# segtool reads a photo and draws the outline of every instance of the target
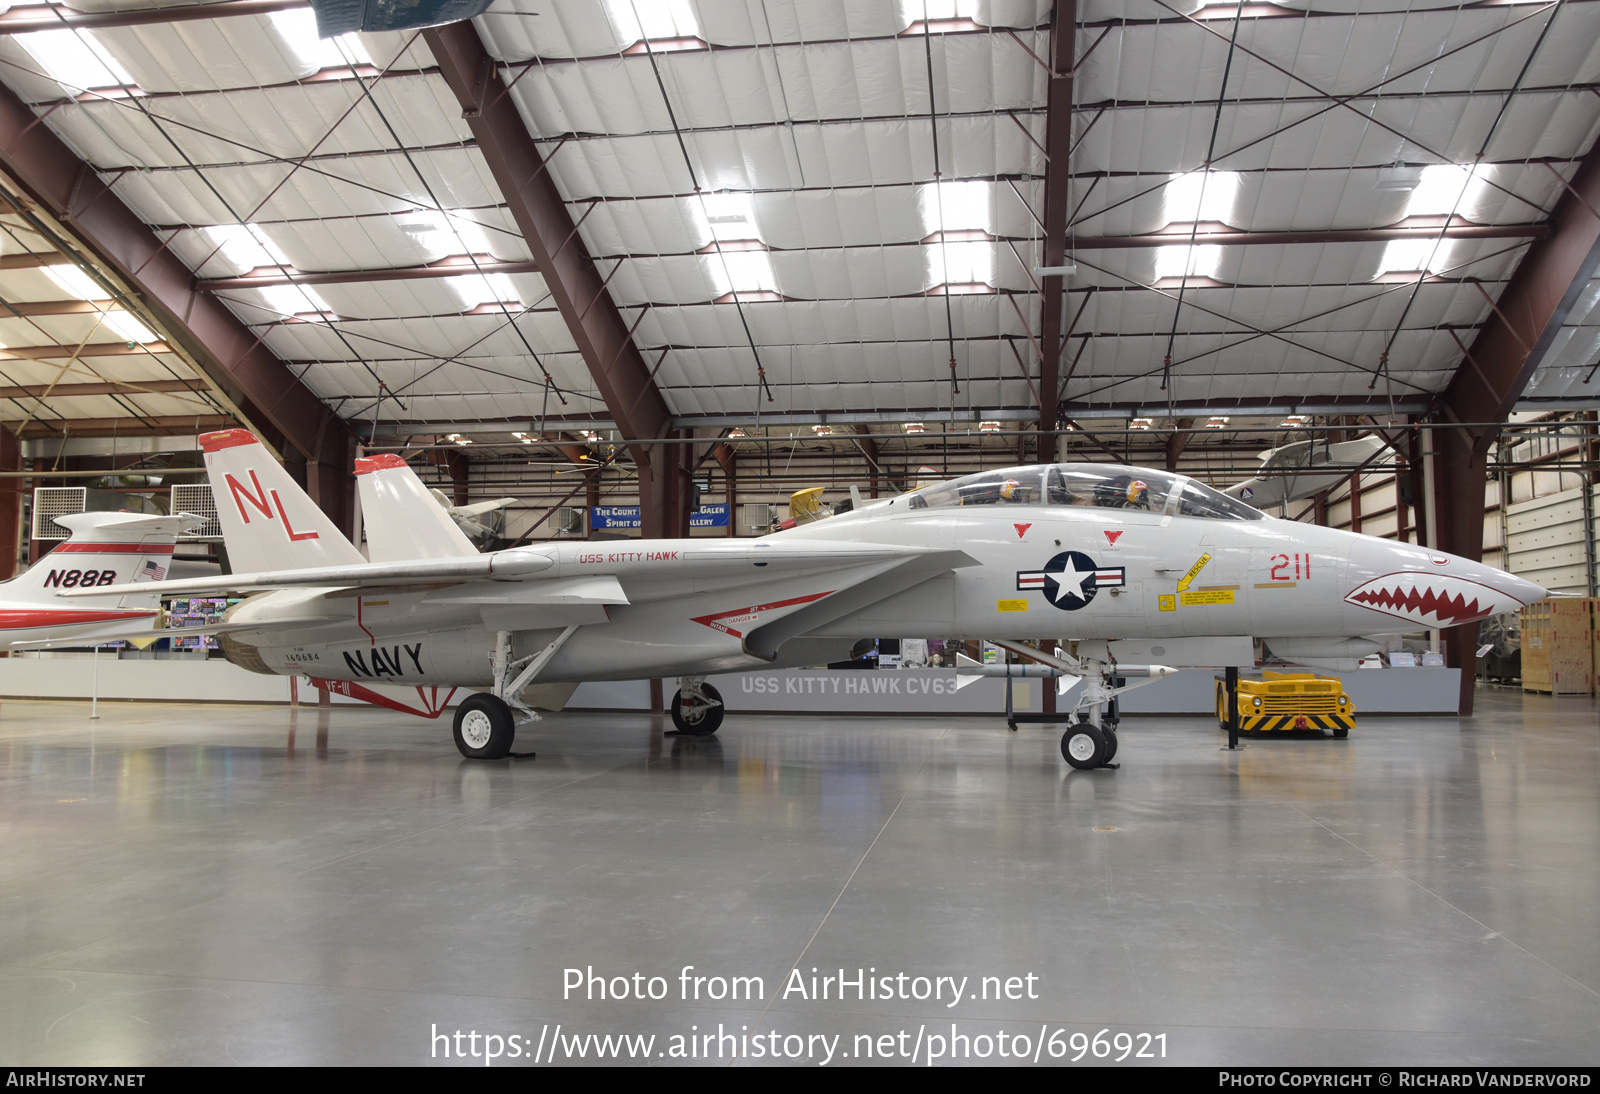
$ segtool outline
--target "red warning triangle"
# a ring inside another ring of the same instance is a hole
[[[1031,523],[1023,524],[1014,524],[1014,526],[1020,539],[1024,536],[1027,530],[1031,527]]]
[[[1105,530],[1104,532],[1109,544],[1114,545],[1123,533],[1122,530],[1115,531]]]

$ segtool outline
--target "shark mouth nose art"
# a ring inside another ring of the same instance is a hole
[[[1346,602],[1430,627],[1442,627],[1473,622],[1495,614],[1520,608],[1524,602],[1489,586],[1457,576],[1433,573],[1407,572],[1390,574],[1367,581],[1345,596]]]

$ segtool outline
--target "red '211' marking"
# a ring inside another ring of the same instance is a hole
[[[1024,536],[1027,530],[1031,527],[1031,523],[1026,524],[1022,524],[1014,524],[1014,526],[1020,539]]]

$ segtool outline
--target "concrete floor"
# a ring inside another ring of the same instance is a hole
[[[954,1030],[978,1053],[1003,1029],[1009,1052],[1073,1034],[1152,1034],[1132,1043],[1177,1064],[1593,1064],[1600,1032],[1600,724],[1592,701],[1482,692],[1476,719],[1366,719],[1348,741],[1263,741],[1230,755],[1208,720],[1143,718],[1124,724],[1120,771],[1075,772],[1060,761],[1055,731],[975,719],[731,717],[716,740],[668,739],[643,715],[557,715],[518,736],[537,760],[462,762],[445,725],[369,710],[106,703],[94,723],[84,703],[5,702],[0,708],[0,1064],[420,1063],[434,1060],[433,1032],[518,1036],[545,1062],[555,1035],[654,1034],[653,1062],[717,1027],[820,1062],[833,1035],[836,1065],[865,1050],[926,1055]],[[840,969],[968,980],[962,1001],[935,1001],[782,997],[791,970],[837,976]],[[563,999],[564,969],[589,967],[606,976],[661,976],[662,1001]],[[762,977],[765,1000],[681,1000],[680,969],[696,975]],[[975,998],[989,977],[1018,978],[1015,1001]]]

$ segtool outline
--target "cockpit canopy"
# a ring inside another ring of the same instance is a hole
[[[1067,463],[983,472],[927,487],[908,496],[912,509],[996,504],[1082,506],[1211,519],[1254,520],[1264,517],[1264,513],[1186,477],[1149,469],[1116,465]]]

